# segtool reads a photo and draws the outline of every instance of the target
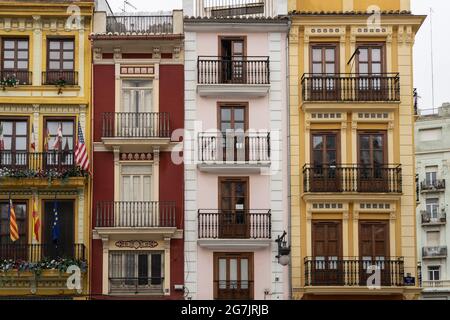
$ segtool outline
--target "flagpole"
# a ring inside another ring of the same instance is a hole
[[[434,70],[434,55],[433,32],[433,10],[431,6],[430,9],[430,33],[431,53],[431,69],[432,77],[431,81],[432,89],[432,106],[433,112],[434,114],[435,104],[435,97]]]

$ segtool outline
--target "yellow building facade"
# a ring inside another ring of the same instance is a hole
[[[89,294],[89,261],[91,189],[89,172],[76,165],[75,150],[81,128],[90,160],[91,104],[91,49],[88,37],[92,29],[94,2],[40,1],[0,1],[0,166],[0,296],[11,296],[46,297],[63,295],[82,298]],[[12,241],[10,234],[10,203],[13,204],[19,236],[16,241]],[[72,265],[76,267],[69,284],[67,269]]]
[[[290,34],[290,96],[292,255],[292,289],[294,299],[413,299],[419,297],[415,222],[415,196],[413,79],[412,50],[415,36],[425,17],[412,15],[409,0],[334,0],[326,1],[304,0],[289,0],[289,7],[292,23]]]

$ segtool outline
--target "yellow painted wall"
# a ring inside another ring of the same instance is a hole
[[[370,6],[378,6],[382,10],[410,10],[410,0],[328,0],[324,1],[310,0],[289,0],[289,10],[306,11],[311,11],[318,12],[323,11],[327,12],[334,11],[367,11]]]

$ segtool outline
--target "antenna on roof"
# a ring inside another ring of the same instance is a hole
[[[435,93],[434,74],[434,57],[433,34],[433,13],[434,11],[431,6],[430,9],[430,34],[431,54],[431,69],[432,77],[431,81],[432,89],[432,107],[434,111],[435,105]]]
[[[134,9],[135,10],[137,10],[137,8],[132,4],[128,1],[126,0],[124,0],[123,4],[123,8],[120,10],[124,13],[128,12],[126,11],[126,7],[128,6]]]

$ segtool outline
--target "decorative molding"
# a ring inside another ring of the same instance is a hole
[[[351,35],[356,37],[361,36],[378,36],[376,37],[382,36],[386,36],[386,37],[393,34],[393,28],[391,27],[382,26],[378,27],[358,26],[353,26],[351,29]]]
[[[346,32],[346,30],[345,26],[315,26],[313,27],[306,27],[305,30],[305,36],[309,36],[309,37],[313,36],[315,37],[320,36],[318,37],[341,36],[345,36]]]
[[[155,68],[153,65],[133,66],[122,66],[121,64],[120,69],[120,74],[123,75],[131,76],[150,75],[154,75],[155,73]]]
[[[158,246],[158,242],[153,240],[120,240],[115,242],[115,246],[119,248],[132,248],[138,250],[136,249],[149,248],[154,248]]]
[[[120,156],[120,160],[123,161],[150,161],[154,158],[153,157],[151,153],[121,153]]]

